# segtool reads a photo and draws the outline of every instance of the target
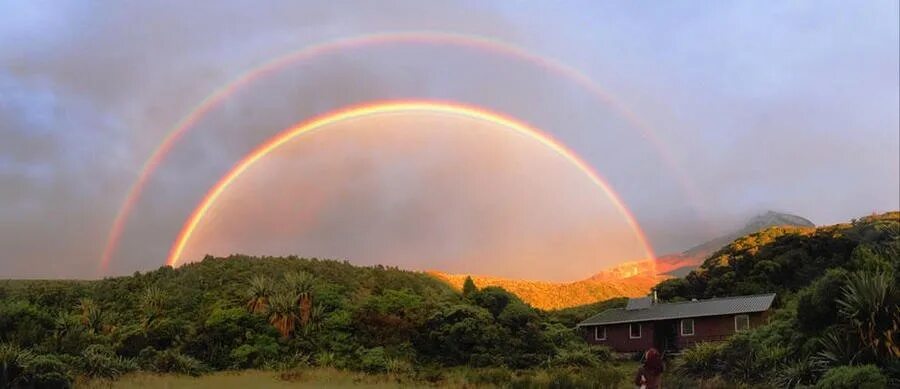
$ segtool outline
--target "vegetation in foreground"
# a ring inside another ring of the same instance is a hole
[[[77,382],[90,385],[106,380],[154,380],[153,374],[208,375],[205,380],[184,382],[214,382],[223,372],[252,369],[279,376],[277,382],[316,382],[317,374],[355,377],[350,382],[377,385],[468,385],[514,387],[626,387],[635,366],[613,362],[608,349],[587,347],[572,326],[603,307],[622,306],[622,298],[590,307],[548,312],[538,311],[499,287],[478,288],[468,281],[460,294],[426,274],[381,267],[356,267],[343,262],[313,259],[232,257],[212,258],[177,269],[165,267],[149,273],[90,282],[52,281],[0,281],[0,386],[33,387],[65,387]],[[820,229],[774,228],[742,238],[710,257],[700,269],[681,279],[664,282],[657,289],[667,300],[778,291],[782,305],[769,324],[722,343],[697,346],[669,363],[674,372],[666,377],[666,387],[796,387],[810,385],[832,388],[896,386],[898,377],[898,273],[900,257],[900,223],[896,212]]]
[[[701,345],[686,351],[676,364],[681,373],[704,382],[728,382],[732,384],[766,384],[775,387],[871,388],[900,387],[900,213],[894,212],[862,218],[849,223],[819,228],[771,228],[739,239],[712,255],[701,267],[684,278],[665,281],[656,287],[661,298],[672,300],[777,292],[781,308],[777,310],[766,326],[735,336],[725,343]]]

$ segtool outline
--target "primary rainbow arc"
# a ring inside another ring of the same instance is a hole
[[[653,259],[655,255],[638,223],[619,197],[591,166],[585,162],[574,152],[550,136],[526,124],[506,116],[479,108],[456,103],[432,101],[388,101],[351,107],[310,119],[288,129],[269,139],[243,158],[210,189],[194,210],[183,226],[170,251],[166,264],[170,266],[177,266],[188,242],[200,222],[212,206],[234,181],[255,163],[276,149],[299,136],[319,130],[329,125],[346,120],[381,114],[412,112],[422,112],[458,115],[485,121],[496,124],[531,138],[550,149],[574,165],[608,196],[637,237],[647,257]]]
[[[279,70],[291,64],[342,50],[377,44],[402,43],[443,44],[464,47],[470,47],[507,56],[528,62],[573,81],[587,90],[601,102],[611,107],[621,114],[652,143],[663,158],[676,172],[682,185],[696,203],[701,196],[690,184],[687,176],[646,124],[638,117],[613,98],[587,76],[576,69],[554,59],[541,56],[509,43],[475,36],[440,32],[418,31],[374,34],[345,38],[314,45],[273,59],[249,70],[207,96],[171,129],[157,148],[145,162],[112,223],[100,260],[100,272],[105,272],[121,238],[128,219],[153,174],[178,141],[209,112],[219,106],[222,102],[259,78]]]

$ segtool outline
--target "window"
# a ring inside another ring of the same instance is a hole
[[[631,339],[636,339],[641,338],[641,324],[630,324],[629,327],[629,335]]]
[[[681,320],[681,335],[684,336],[693,336],[694,334],[694,320],[692,319],[685,319]]]
[[[735,315],[735,331],[738,332],[745,331],[750,329],[750,324],[749,315],[744,314],[740,315]]]
[[[595,340],[606,340],[606,328],[603,326],[596,326],[598,327],[594,327],[594,332]]]

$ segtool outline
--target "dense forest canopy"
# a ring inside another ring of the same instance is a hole
[[[175,269],[166,266],[154,271],[95,281],[0,281],[0,386],[58,387],[70,384],[78,377],[116,377],[135,370],[198,375],[209,371],[256,368],[280,370],[312,365],[379,374],[400,374],[432,382],[439,381],[441,368],[534,370],[543,369],[571,375],[556,379],[571,383],[622,382],[626,374],[609,368],[610,350],[586,346],[574,325],[589,316],[626,302],[621,298],[558,311],[539,311],[500,287],[479,288],[467,280],[461,293],[428,274],[380,266],[360,267],[341,261],[296,258],[260,258],[237,255],[225,258],[210,258]],[[690,387],[700,381],[791,386],[827,382],[897,380],[900,324],[898,273],[900,266],[900,214],[894,212],[821,228],[771,228],[741,238],[712,255],[702,266],[684,278],[665,281],[656,287],[661,299],[674,300],[771,292],[779,293],[779,307],[769,324],[719,344],[697,346],[671,362],[678,373],[669,382]],[[518,377],[502,370],[491,374],[491,382],[503,386]]]
[[[891,212],[857,219],[848,223],[817,228],[773,227],[738,239],[709,257],[700,268],[683,278],[664,281],[655,288],[661,298],[673,301],[688,299],[776,292],[781,307],[766,326],[734,337],[723,345],[709,345],[688,351],[684,358],[686,372],[702,379],[721,374],[733,381],[750,383],[763,381],[789,387],[817,383],[830,387],[853,387],[857,384],[889,378],[892,386],[900,384],[900,249],[900,212]]]

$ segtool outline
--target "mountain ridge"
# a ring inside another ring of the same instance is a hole
[[[700,266],[707,257],[741,237],[775,226],[815,227],[814,223],[804,217],[770,210],[750,218],[741,229],[715,238],[690,248],[680,253],[663,255],[653,260],[641,260],[627,262],[612,266],[584,279],[571,282],[558,282],[516,279],[492,276],[456,274],[433,270],[426,273],[448,284],[457,290],[461,290],[466,277],[470,276],[477,287],[481,288],[491,286],[501,287],[517,295],[523,300],[535,307],[543,309],[562,309],[589,304],[616,297],[638,297],[647,295],[655,285],[667,279],[681,277]]]

